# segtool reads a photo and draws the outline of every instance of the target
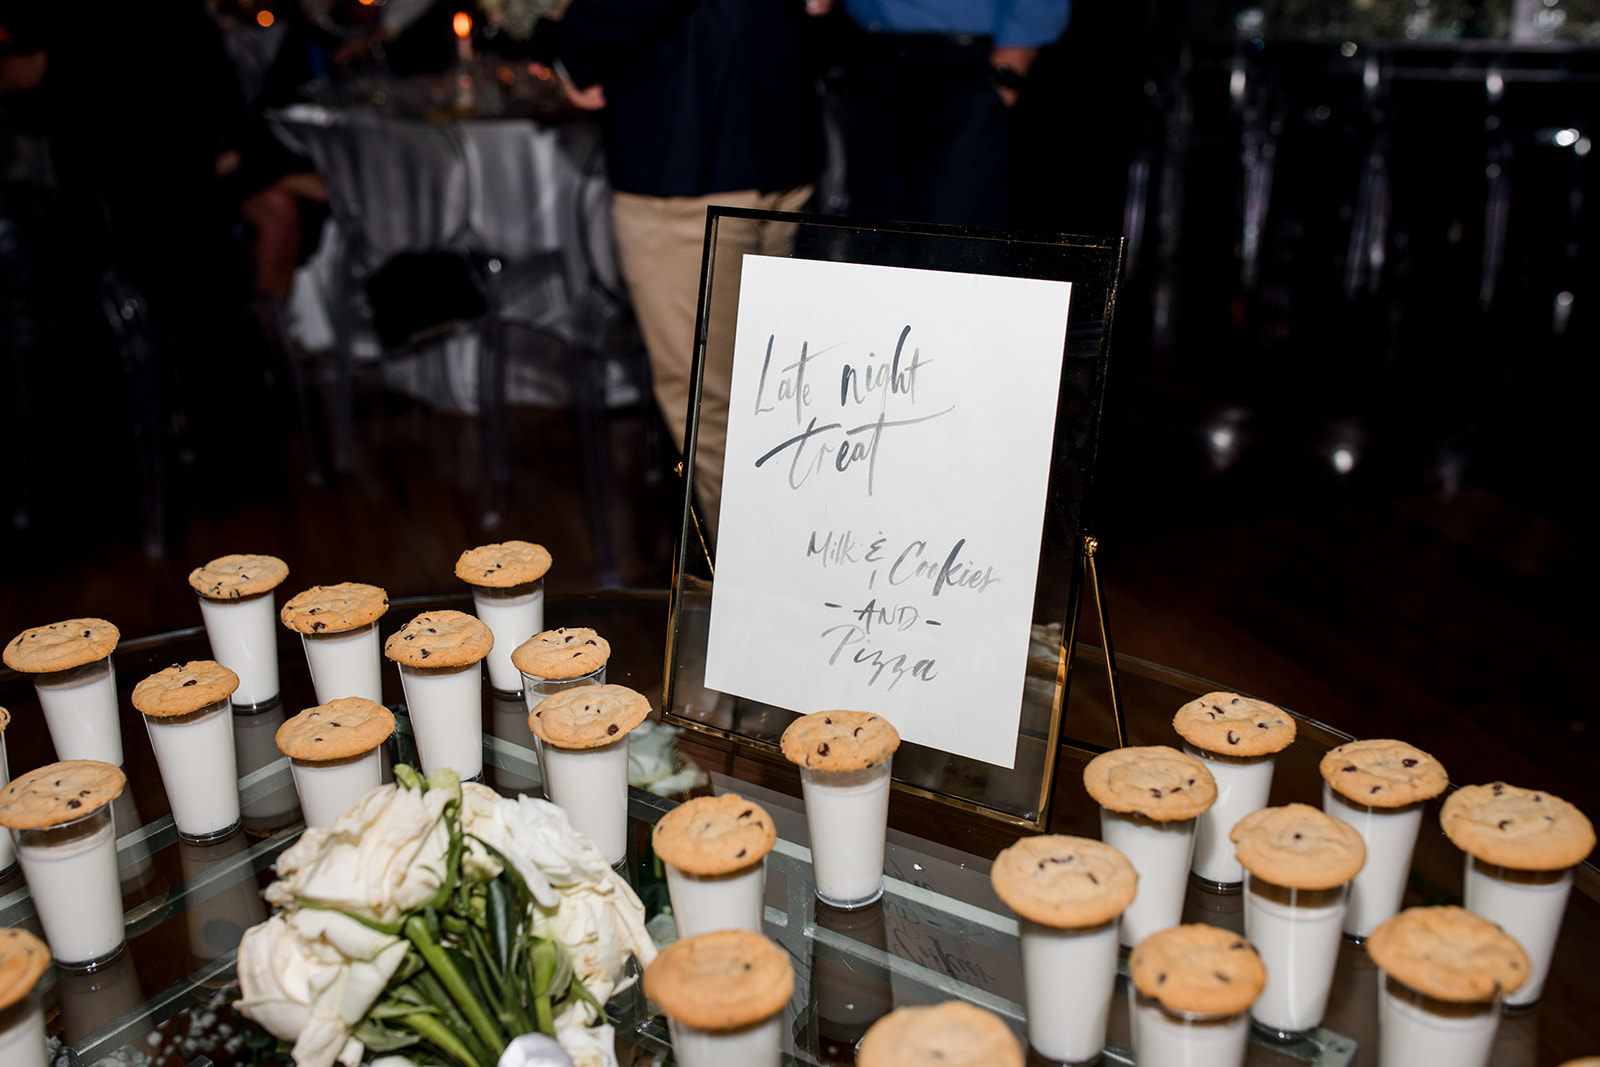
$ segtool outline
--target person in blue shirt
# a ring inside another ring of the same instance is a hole
[[[854,29],[846,52],[846,182],[851,216],[989,227],[1006,226],[1013,136],[1013,109],[1039,49],[1059,38],[1068,24],[1071,0],[841,0]]]

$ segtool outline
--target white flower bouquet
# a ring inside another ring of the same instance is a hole
[[[615,1067],[611,1033],[602,1005],[636,978],[627,965],[636,956],[641,970],[655,957],[639,900],[592,843],[574,830],[561,807],[528,797],[506,799],[480,784],[461,785],[449,770],[423,777],[403,764],[395,768],[396,784],[373,790],[330,828],[309,830],[277,861],[277,878],[264,895],[281,910],[245,934],[238,951],[239,1011],[287,1043],[298,1067],[355,1066],[367,1051],[399,1054],[421,1063],[494,1067],[510,1038],[541,1031],[555,1038],[578,1067]]]

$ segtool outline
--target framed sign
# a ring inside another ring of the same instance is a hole
[[[686,503],[674,593],[664,711],[668,721],[772,747],[795,715],[830,709],[865,709],[893,721],[904,742],[894,766],[897,785],[1030,826],[1045,826],[1067,679],[1090,488],[1122,242],[1070,237],[1037,237],[712,208],[707,227],[693,396],[685,447]]]

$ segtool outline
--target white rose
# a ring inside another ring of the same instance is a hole
[[[293,1056],[298,1067],[330,1067],[337,1060],[350,1066],[360,1061],[362,1044],[349,1036],[349,1028],[365,1015],[403,959],[408,945],[397,937],[381,934],[340,913],[300,908],[274,917],[246,931],[238,949],[237,970],[242,992],[237,1009],[281,1039],[294,1042]]]
[[[450,835],[443,818],[444,808],[458,795],[454,789],[434,788],[424,792],[387,786],[367,792],[352,810],[339,817],[330,828],[310,829],[277,860],[278,879],[264,894],[273,904],[286,905],[299,899],[365,916],[386,924],[428,901],[441,886]]]
[[[627,883],[608,866],[600,880],[565,888],[555,912],[542,912],[535,920],[535,934],[553,938],[562,946],[589,992],[602,1004],[636,979],[624,976],[629,955],[637,956],[641,970],[652,962],[657,951],[644,925],[644,907]],[[592,1021],[593,1009],[579,1005]]]
[[[547,801],[524,796],[514,799],[502,798],[484,786],[472,784],[463,787],[463,832],[488,843],[511,861],[541,908],[555,908],[562,888],[573,885],[600,880],[610,868],[597,846],[573,828],[565,810]],[[491,878],[500,867],[470,841],[465,865],[488,870],[493,864]]]
[[[575,1010],[585,1007],[576,1001],[568,1001],[554,1016],[555,1038],[571,1059],[574,1067],[616,1067],[614,1030],[610,1025],[589,1026],[586,1012]]]

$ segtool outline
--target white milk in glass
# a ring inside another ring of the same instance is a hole
[[[344,760],[320,761],[290,760],[291,770],[306,825],[310,827],[329,827],[340,816],[350,810],[364,794],[382,784],[380,749],[375,748],[365,754]]]
[[[456,771],[462,780],[475,780],[482,775],[483,761],[481,670],[478,662],[458,667],[422,668],[398,664],[418,754],[424,775],[439,767],[448,767]]]
[[[1160,823],[1141,816],[1113,812],[1101,807],[1102,841],[1121,852],[1139,874],[1136,898],[1122,914],[1120,942],[1131,947],[1151,934],[1178,924],[1181,918],[1188,881],[1194,835],[1195,818]]]
[[[376,622],[348,630],[331,633],[301,634],[318,704],[325,704],[344,697],[363,697],[382,704],[381,646]]]
[[[1352,881],[1343,932],[1354,937],[1365,938],[1380,924],[1398,912],[1409,876],[1412,854],[1422,819],[1422,802],[1391,809],[1370,807],[1352,803],[1323,783],[1323,811],[1353,826],[1362,836],[1366,849],[1366,864]]]
[[[1021,919],[1019,923],[1029,1044],[1046,1058],[1065,1063],[1083,1063],[1096,1058],[1104,1047],[1119,952],[1118,925],[1116,919],[1091,927],[1061,929]]]
[[[1246,1012],[1224,1017],[1192,1016],[1170,1013],[1154,1001],[1136,993],[1131,1003],[1133,1045],[1137,1064],[1155,1067],[1243,1067],[1249,1035],[1250,1017]]]
[[[523,688],[522,673],[513,665],[511,657],[516,648],[544,629],[544,581],[540,580],[508,588],[472,587],[476,615],[492,632],[493,646],[486,659],[491,687],[500,692],[515,693]]]
[[[213,659],[232,670],[239,677],[239,685],[231,697],[236,707],[255,707],[275,700],[279,693],[277,646],[277,621],[273,592],[227,600],[198,597]]]
[[[65,670],[33,675],[33,683],[59,760],[95,759],[121,767],[123,754],[114,666],[110,657],[101,660]]]
[[[565,749],[546,743],[541,748],[541,768],[551,800],[566,811],[575,829],[589,837],[613,866],[627,857],[627,803],[628,739],[625,733],[621,739],[606,745],[587,749]]]
[[[878,899],[883,893],[884,861],[892,759],[858,771],[824,772],[800,767],[803,797],[811,849],[816,895],[823,903],[838,907],[861,907]]]
[[[240,823],[240,807],[231,704],[226,698],[188,715],[167,717],[143,716],[178,833],[185,838],[198,839],[225,835]]]
[[[596,686],[606,684],[607,664],[602,664],[593,671],[576,677],[563,679],[548,679],[520,672],[523,700],[527,712],[531,713],[542,700],[561,691],[583,686]],[[528,717],[525,713],[522,718],[520,732],[517,743],[532,747],[543,776],[543,741],[527,727]],[[549,797],[548,786],[541,783],[545,796]],[[530,782],[525,788],[531,788],[535,783]],[[503,738],[512,739],[505,734],[500,734]]]
[[[675,1063],[680,1067],[779,1067],[783,1016],[781,1012],[763,1023],[731,1031],[706,1031],[687,1026],[669,1018]]]
[[[1526,1006],[1539,1000],[1546,981],[1573,881],[1573,868],[1549,872],[1526,872],[1495,866],[1468,855],[1465,862],[1464,904],[1467,909],[1497,924],[1520,944],[1531,960],[1528,979],[1504,1000],[1509,1007]]]
[[[48,1062],[44,1018],[37,993],[30,992],[19,1001],[0,1011],[0,1064],[4,1067],[47,1067]]]
[[[1499,1003],[1458,1004],[1439,1001],[1419,994],[1388,977],[1379,1004],[1379,1032],[1378,1067],[1487,1067],[1500,1017]]]
[[[1239,820],[1267,805],[1274,773],[1275,755],[1246,758],[1219,756],[1187,744],[1184,751],[1205,764],[1215,780],[1217,796],[1212,806],[1196,817],[1195,842],[1191,869],[1201,879],[1219,885],[1234,885],[1243,881],[1244,873],[1229,835]]]
[[[724,929],[745,929],[759,934],[763,932],[765,873],[764,860],[742,870],[720,875],[697,875],[682,871],[669,863],[664,863],[674,919],[680,939]]]
[[[1266,985],[1249,1012],[1258,1025],[1281,1036],[1297,1035],[1321,1025],[1341,944],[1346,895],[1346,887],[1327,890],[1300,890],[1263,883],[1251,876],[1247,879],[1244,904],[1245,932],[1266,967]]]
[[[124,937],[121,891],[112,818],[108,807],[78,822],[37,831],[21,831],[18,851],[25,878],[53,957],[62,966],[80,966],[100,961],[120,949]]]

